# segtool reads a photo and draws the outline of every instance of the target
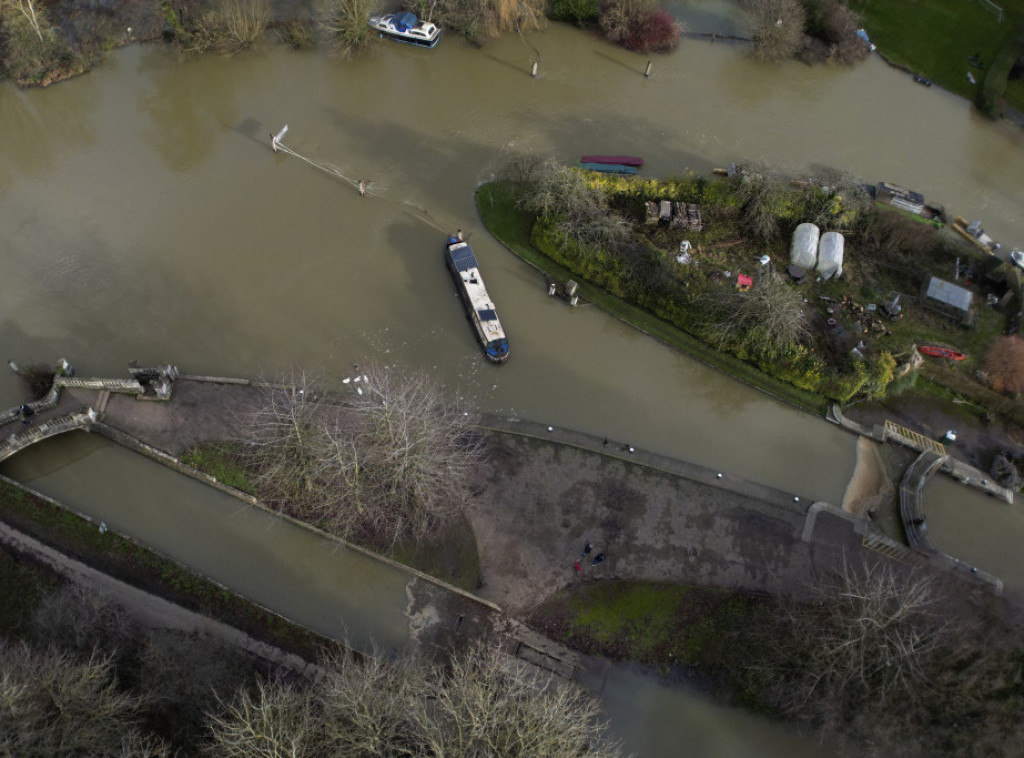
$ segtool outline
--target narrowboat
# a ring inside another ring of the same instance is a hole
[[[454,280],[468,317],[487,358],[494,363],[502,363],[507,360],[509,349],[507,338],[486,290],[475,255],[468,243],[461,239],[460,234],[448,236],[445,246],[445,262]]]

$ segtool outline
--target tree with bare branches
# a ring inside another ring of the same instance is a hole
[[[729,342],[754,348],[776,346],[783,347],[797,343],[809,333],[809,327],[802,295],[778,273],[764,273],[747,292],[731,290],[724,292],[716,288],[708,291],[700,297],[703,318],[702,329],[721,346]]]
[[[565,166],[552,158],[543,159],[529,156],[514,156],[509,162],[505,173],[523,189],[518,202],[519,206],[540,216],[556,219],[558,230],[577,244],[593,246],[610,251],[617,250],[631,239],[630,227],[622,217],[609,211],[607,196],[599,186],[592,185],[580,171]]]
[[[358,660],[350,655],[336,656],[325,664],[323,674],[312,683],[287,683],[277,679],[263,684],[254,692],[242,691],[211,718],[209,754],[224,758],[285,758],[367,755],[501,756],[505,758],[614,758],[620,755],[619,746],[606,740],[596,701],[568,682],[555,686],[551,680],[502,653],[477,646],[464,655],[453,656],[446,666],[434,666],[406,659],[390,663],[379,657]]]
[[[367,46],[376,38],[377,34],[368,25],[369,18],[378,11],[378,0],[318,0],[316,8],[316,25],[328,38],[338,54],[345,57],[351,56]]]
[[[5,74],[20,84],[35,84],[40,83],[62,66],[67,65],[70,54],[66,44],[60,37],[50,21],[45,7],[37,0],[0,0],[0,39],[3,43],[2,50],[2,67]]]
[[[461,513],[483,453],[483,439],[476,429],[479,419],[425,374],[405,375],[374,366],[353,386],[358,392],[344,396],[325,394],[309,375],[297,376],[291,384],[275,386],[267,391],[265,402],[246,419],[247,435],[243,441],[243,456],[262,498],[298,518],[381,549],[392,549],[399,540],[418,540]]]
[[[989,385],[997,391],[1013,395],[1021,393],[1024,389],[1024,341],[1015,335],[999,337],[986,354],[983,370],[988,378]]]
[[[745,165],[732,181],[739,204],[741,222],[748,234],[762,241],[776,238],[779,233],[779,217],[784,197],[783,185],[774,169],[762,164]]]
[[[810,597],[782,602],[776,627],[758,631],[763,654],[747,669],[765,700],[783,714],[811,721],[833,734],[845,733],[858,739],[874,734],[892,734],[888,739],[904,743],[907,736],[901,730],[925,723],[933,711],[949,707],[947,693],[955,691],[955,681],[951,682],[946,667],[957,664],[965,672],[977,649],[965,624],[948,613],[945,596],[933,574],[894,568],[890,562],[852,565],[844,561],[832,571],[818,577],[810,586]],[[961,708],[949,708],[951,715]]]
[[[191,33],[190,49],[196,52],[215,51],[230,54],[235,54],[251,50],[260,43],[272,18],[272,13],[269,0],[216,0],[212,8],[197,19],[192,26]]]
[[[116,681],[112,659],[94,656],[82,662],[69,653],[52,648],[42,653],[22,644],[13,644],[0,640],[0,754],[12,756],[42,756],[57,758],[78,756],[156,758],[170,755],[170,747],[142,731],[142,708],[146,698],[120,690]]]
[[[461,34],[471,39],[494,36],[501,32],[519,32],[532,31],[544,28],[547,23],[547,0],[437,0],[428,5],[408,0],[405,4],[419,14],[427,17],[447,30]]]
[[[744,0],[743,5],[751,18],[754,56],[759,60],[773,62],[785,60],[794,56],[802,48],[806,18],[806,13],[800,0]]]

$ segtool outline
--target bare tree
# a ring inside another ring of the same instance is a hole
[[[983,370],[987,376],[990,386],[997,391],[1009,394],[1018,394],[1024,391],[1024,341],[1015,335],[999,337],[986,354]]]
[[[70,65],[72,56],[67,45],[59,36],[49,20],[45,7],[36,0],[0,0],[0,28],[4,44],[0,49],[4,73],[20,84],[44,84]]]
[[[567,237],[577,243],[617,251],[631,239],[631,228],[623,218],[609,211],[607,196],[600,186],[590,183],[580,171],[565,166],[554,159],[534,159],[514,160],[510,162],[510,175],[517,177],[523,189],[518,204],[523,208],[541,216],[555,219],[559,230]]]
[[[209,634],[160,629],[149,632],[139,644],[140,650],[136,661],[132,662],[131,673],[135,690],[147,693],[151,699],[147,714],[150,727],[181,748],[183,753],[191,755],[207,737],[205,723],[207,715],[218,707],[218,698],[229,699],[236,690],[253,685],[256,676],[252,661],[243,650]]]
[[[700,299],[704,320],[702,325],[720,346],[730,342],[751,346],[786,346],[799,342],[810,332],[802,297],[799,292],[777,273],[767,273],[747,292],[730,291],[724,294],[719,290],[708,291]]]
[[[754,55],[758,60],[775,62],[791,58],[801,49],[806,21],[806,13],[799,0],[744,0],[743,5],[751,17]]]
[[[300,687],[287,684],[279,679],[268,682],[259,682],[254,691],[240,690],[231,702],[209,717],[210,741],[206,747],[206,754],[218,758],[315,758],[332,755],[324,749],[322,729],[323,719],[319,718],[309,694]]]
[[[598,703],[567,682],[556,686],[548,677],[529,672],[523,665],[498,652],[475,646],[466,655],[453,657],[446,666],[433,666],[408,660],[388,662],[380,658],[357,659],[345,654],[326,662],[324,674],[310,684],[289,684],[279,680],[260,686],[255,693],[242,693],[211,720],[210,754],[230,758],[245,756],[285,757],[370,755],[501,756],[505,758],[613,758],[620,755],[618,746],[604,739],[605,726],[598,720]]]
[[[376,13],[378,6],[377,0],[319,0],[316,12],[316,25],[325,33],[341,56],[350,56],[369,45],[377,35],[368,25],[369,18]]]
[[[782,184],[774,170],[762,165],[750,165],[745,167],[733,180],[735,192],[740,208],[740,220],[747,233],[760,240],[768,240],[777,236],[779,229],[778,218],[784,194]]]
[[[3,0],[3,6],[10,14],[19,14],[40,42],[44,41],[44,37],[52,32],[51,28],[46,20],[45,15],[42,9],[37,10],[34,0]]]
[[[256,47],[263,38],[272,16],[269,0],[217,0],[212,9],[201,16],[196,22],[192,30],[191,49],[197,52],[204,52],[212,50],[230,54],[240,53]]]
[[[137,627],[122,608],[101,592],[76,584],[65,584],[62,588],[44,598],[37,608],[33,618],[34,637],[44,644],[82,655],[104,655],[116,665],[133,652]]]
[[[547,0],[489,0],[484,5],[492,5],[495,19],[495,24],[497,31],[533,31],[545,28],[547,21]]]
[[[824,59],[831,63],[843,63],[850,64],[865,58],[870,54],[870,44],[856,35],[856,31],[863,25],[857,13],[852,10],[844,0],[820,0],[813,3],[804,3],[808,17],[806,23],[809,32],[814,38],[811,44],[807,45],[799,56],[808,62]]]
[[[478,646],[467,655],[453,658],[445,676],[434,675],[433,689],[437,707],[435,712],[422,711],[418,714],[431,754],[460,756],[495,755],[511,758],[609,758],[620,755],[620,745],[604,739],[605,725],[599,720],[599,704],[576,686],[558,681],[497,650]]]
[[[113,665],[109,658],[94,656],[82,662],[69,653],[52,648],[45,652],[37,652],[24,645],[16,645],[0,640],[0,750],[5,755],[56,758],[79,756],[153,758],[171,755],[168,746],[141,731],[141,709],[145,699],[120,690],[115,679]]]
[[[339,534],[386,550],[402,539],[419,540],[463,511],[483,449],[483,438],[476,430],[479,418],[446,394],[437,382],[424,374],[404,375],[377,367],[368,369],[364,380],[352,385],[359,391],[346,397],[325,395],[308,375],[298,376],[292,384],[268,390],[265,403],[249,416],[243,452],[261,497],[300,519],[310,521]]]
[[[477,429],[480,417],[463,408],[463,404],[447,397],[438,382],[423,373],[400,377],[378,366],[367,370],[364,392],[351,400],[351,408],[355,415],[358,436],[354,439],[332,439],[340,455],[347,450],[354,460],[362,460],[357,484],[365,502],[378,504],[375,532],[421,538],[438,524],[447,522],[461,512],[466,502],[483,453],[483,440]]]
[[[770,700],[787,714],[812,717],[833,728],[843,721],[854,721],[869,713],[880,714],[891,708],[903,713],[911,712],[921,696],[938,682],[936,675],[950,660],[941,655],[946,643],[960,634],[948,614],[939,611],[942,597],[933,575],[896,572],[888,562],[852,566],[844,561],[835,571],[818,579],[811,588],[812,599],[790,603],[778,629],[772,631],[769,655],[762,672],[768,674]]]

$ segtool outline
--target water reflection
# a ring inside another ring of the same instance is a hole
[[[610,669],[601,699],[604,712],[615,735],[623,740],[625,748],[639,756],[685,756],[692,758],[823,758],[834,753],[818,743],[812,735],[802,734],[791,727],[772,722],[743,711],[717,706],[707,698],[680,685],[667,684],[649,670],[619,664]]]
[[[738,3],[727,0],[674,0],[665,4],[666,9],[676,18],[683,22],[687,32],[694,34],[722,34],[749,38],[751,33],[749,17]]]
[[[212,61],[208,58],[196,58],[184,55],[178,55],[177,66],[166,66],[166,56],[175,54],[158,47],[151,47],[139,59],[138,70],[149,79],[150,85],[139,101],[139,108],[149,116],[150,124],[148,131],[151,143],[170,170],[178,172],[187,170],[211,156],[224,125],[235,123],[238,119],[235,103],[238,91],[259,76],[258,65],[232,65],[225,61]]]
[[[1018,496],[1013,504],[985,495],[942,474],[929,480],[923,492],[924,510],[928,526],[928,535],[937,549],[959,559],[968,567],[975,566],[1001,578],[1007,591],[1024,592],[1024,553],[1021,549],[1021,536],[1024,532],[1024,510]]]
[[[0,142],[0,188],[17,177],[35,176],[42,171],[63,171],[62,162],[77,151],[93,146],[96,136],[93,120],[94,110],[99,104],[100,93],[92,82],[76,82],[72,92],[57,92],[58,87],[47,93],[19,89],[8,81],[0,81],[0,133],[5,136]]]

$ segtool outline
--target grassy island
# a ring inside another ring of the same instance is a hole
[[[583,298],[694,357],[792,404],[820,413],[829,403],[879,398],[905,391],[917,382],[918,344],[941,344],[968,355],[950,371],[960,384],[969,385],[1005,326],[1007,314],[988,305],[1019,284],[1019,275],[1003,262],[974,248],[939,222],[927,220],[875,201],[859,183],[834,171],[800,181],[785,182],[763,167],[750,167],[731,178],[690,175],[662,180],[608,175],[529,160],[510,167],[507,180],[484,185],[477,192],[478,209],[487,227],[506,247],[556,280],[576,280]],[[841,276],[790,268],[790,242],[798,225],[806,221],[842,234],[846,244]],[[959,313],[925,296],[925,286],[933,277],[972,292],[972,307]],[[685,207],[699,211],[698,223],[681,221]],[[897,294],[899,312],[885,314]]]

